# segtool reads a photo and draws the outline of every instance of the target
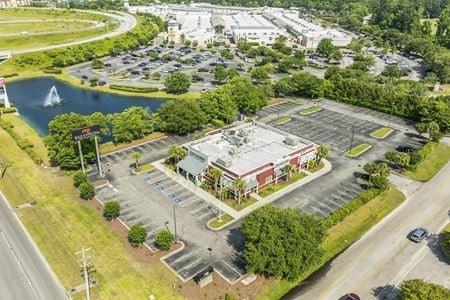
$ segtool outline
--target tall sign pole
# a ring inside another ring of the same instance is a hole
[[[84,162],[83,157],[81,145],[81,141],[79,140],[77,141],[78,147],[80,158],[82,170],[83,174],[85,171]]]
[[[101,164],[99,151],[98,142],[97,136],[95,136],[94,139],[95,139],[95,143],[97,159],[98,167],[99,177],[103,177],[102,169]]]

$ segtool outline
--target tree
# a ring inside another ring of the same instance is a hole
[[[289,163],[285,165],[284,165],[282,169],[284,171],[282,172],[288,175],[287,177],[287,180],[290,180],[291,177],[293,172],[295,171],[294,167]]]
[[[80,185],[80,184],[88,181],[88,177],[87,174],[81,171],[78,171],[73,174],[73,182],[74,186],[78,188]]]
[[[382,162],[377,164],[377,171],[376,169],[377,174],[385,178],[389,177],[391,173],[391,168],[386,163]]]
[[[387,178],[382,176],[378,174],[375,174],[371,179],[372,184],[375,189],[384,190],[386,189],[388,185],[388,181]]]
[[[91,65],[93,69],[102,69],[104,67],[104,63],[100,60],[98,59],[96,59],[92,61]]]
[[[439,124],[437,122],[433,121],[432,121],[428,123],[427,124],[427,133],[431,136],[433,133],[438,132],[439,132],[440,128],[439,129]]]
[[[139,225],[132,225],[128,233],[128,240],[133,247],[135,248],[140,247],[141,244],[146,240],[147,236],[147,232],[144,227],[143,227]]]
[[[174,238],[172,234],[169,231],[165,230],[161,230],[157,235],[155,239],[156,245],[159,249],[165,251],[169,250]]]
[[[406,153],[398,153],[397,157],[396,158],[395,163],[402,169],[404,169],[410,165],[410,156]]]
[[[259,67],[253,67],[251,73],[251,78],[256,80],[260,82],[267,80],[269,77],[269,70],[267,67],[263,66]]]
[[[221,176],[222,178],[223,173],[220,169],[216,168],[210,168],[208,172],[208,176],[213,180],[214,184],[214,191],[217,192],[218,183],[219,183]]]
[[[323,158],[327,158],[329,155],[329,151],[328,147],[324,144],[322,144],[318,147],[317,148],[317,155],[319,165],[320,163]]]
[[[228,76],[228,74],[226,70],[223,66],[218,66],[213,69],[214,79],[220,82],[224,81]]]
[[[289,280],[294,280],[321,260],[323,255],[323,251],[321,245],[325,237],[326,233],[320,221],[315,217],[292,208],[280,208],[270,205],[266,205],[254,211],[245,218],[242,225],[242,231],[245,237],[244,254],[247,271],[262,274],[266,276],[273,276],[285,278]]]
[[[169,155],[169,159],[175,164],[176,164],[180,161],[185,158],[187,154],[187,150],[184,147],[174,144],[170,146],[169,145],[168,151]]]
[[[239,75],[238,71],[234,68],[228,68],[227,71],[227,75],[229,79],[231,79],[239,76]]]
[[[405,71],[401,69],[397,66],[395,65],[389,65],[387,66],[386,66],[381,74],[382,75],[391,78],[399,78],[406,75],[407,74],[406,71]]]
[[[164,131],[174,133],[182,134],[194,131],[206,123],[206,118],[198,103],[194,100],[182,99],[174,99],[176,100],[171,100],[162,104],[158,110],[158,114],[160,121],[160,126]]]
[[[416,123],[415,126],[416,131],[418,132],[421,137],[422,135],[422,134],[427,132],[427,124],[423,123]]]
[[[241,204],[241,191],[245,190],[247,185],[247,184],[244,180],[240,178],[235,178],[232,183],[232,187],[234,191],[235,198],[235,200],[237,195],[238,206],[239,205]]]
[[[437,23],[436,38],[440,45],[444,46],[442,47],[450,48],[450,5],[448,5],[447,8],[442,11],[440,15]]]
[[[95,188],[93,184],[89,182],[83,182],[79,185],[80,197],[81,198],[87,200],[88,200],[92,199],[95,195]]]
[[[222,120],[228,124],[232,122],[236,118],[237,112],[237,106],[231,97],[229,92],[224,88],[220,88],[215,90],[206,92],[202,94],[201,98],[200,106],[202,110],[205,114],[208,122],[214,119]]]
[[[123,112],[114,114],[110,117],[112,126],[112,133],[114,142],[119,143],[126,142],[130,142],[133,140],[143,138],[144,136],[153,132],[153,120],[149,110],[145,108],[141,107],[134,106],[126,109]]]
[[[234,58],[234,54],[228,50],[225,49],[221,51],[220,54],[223,57],[228,60],[232,60]]]
[[[135,168],[137,169],[139,166],[139,161],[141,158],[141,153],[137,152],[133,152],[131,155],[131,160],[132,158],[135,162]]]
[[[120,214],[120,210],[121,208],[119,202],[115,201],[110,201],[106,202],[104,207],[103,216],[109,221],[111,221],[118,217]]]
[[[368,186],[370,189],[372,182],[371,180],[373,175],[377,173],[377,164],[372,162],[368,163],[366,163],[363,167],[364,171],[369,175],[368,180]]]
[[[293,59],[289,57],[289,58],[282,59],[278,64],[277,67],[280,72],[287,73],[293,68],[295,63]]]
[[[245,77],[240,76],[232,79],[218,89],[225,94],[227,94],[230,98],[236,105],[239,110],[243,112],[248,112],[253,113],[265,106],[267,103],[267,98],[262,91],[258,89],[255,85],[253,85],[249,79]]]
[[[414,279],[412,280],[408,280],[403,282],[400,286],[400,293],[401,291],[400,299],[403,300],[430,299],[450,299],[450,291],[445,287],[437,284],[429,283],[421,279]]]
[[[373,66],[376,63],[375,58],[373,55],[369,55],[357,54],[354,57],[354,62],[350,67],[351,69],[355,69],[365,71],[367,71],[369,67]]]
[[[332,53],[336,51],[336,46],[333,45],[332,42],[331,38],[323,38],[319,43],[316,50],[317,53],[327,58],[329,58],[332,54]]]
[[[191,84],[190,80],[188,75],[182,72],[176,71],[178,72],[174,72],[165,78],[165,86],[168,91],[174,93],[179,93],[186,92],[189,88]]]

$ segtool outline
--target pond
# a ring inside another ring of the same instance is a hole
[[[53,78],[33,78],[9,83],[7,86],[8,95],[10,100],[18,109],[22,119],[35,129],[39,135],[44,136],[48,135],[48,124],[56,115],[73,112],[85,115],[89,115],[95,112],[101,112],[105,114],[120,112],[131,106],[136,106],[147,107],[153,112],[157,110],[161,104],[167,101],[167,99],[153,99],[141,97],[137,97],[125,96],[93,91],[79,88]]]

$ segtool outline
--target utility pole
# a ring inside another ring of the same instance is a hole
[[[82,171],[84,174],[85,170],[82,151],[81,145],[81,141],[79,140],[77,141],[79,153],[80,154],[80,158],[82,170]]]
[[[81,270],[83,273],[82,277],[83,276],[85,280],[86,300],[90,300],[90,273],[94,272],[92,262],[93,256],[94,255],[90,253],[92,249],[91,248],[87,248],[87,249],[82,248],[82,250],[74,254],[77,256],[77,261],[79,265],[82,270]]]
[[[351,156],[352,152],[353,145],[354,131],[354,125],[352,125],[352,129],[351,140],[349,153]]]
[[[173,209],[174,225],[174,238],[176,244],[178,241],[177,231],[176,214],[176,204],[174,204]]]

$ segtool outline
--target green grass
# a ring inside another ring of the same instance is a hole
[[[448,258],[450,258],[450,222],[442,231],[439,237],[440,246]]]
[[[438,173],[441,168],[444,167],[446,163],[450,160],[450,147],[442,143],[437,146],[435,150],[430,154],[421,162],[420,162],[415,171],[407,171],[406,174],[411,179],[424,182],[429,180],[437,173]]]
[[[259,195],[262,197],[266,197],[280,190],[297,181],[307,176],[307,174],[303,173],[295,172],[292,176],[290,180],[287,182],[283,182],[265,187],[259,190]]]
[[[158,259],[148,263],[136,261],[127,250],[125,238],[120,237],[107,227],[106,223],[96,210],[88,206],[79,199],[77,190],[73,187],[72,180],[69,176],[61,176],[57,169],[50,169],[44,170],[32,162],[24,152],[20,150],[13,139],[4,130],[0,129],[0,160],[9,162],[11,166],[4,177],[0,182],[0,189],[6,196],[13,207],[34,199],[39,203],[31,208],[17,211],[17,213],[64,286],[68,290],[84,282],[74,255],[82,247],[91,247],[95,253],[94,263],[96,271],[96,277],[100,283],[99,287],[92,289],[92,299],[146,299],[151,292],[159,299],[181,299],[172,287],[172,283],[178,280]],[[39,138],[35,132],[34,140]],[[36,147],[43,147],[42,142]]]
[[[22,32],[27,32],[28,34],[35,33],[47,32],[62,31],[70,31],[82,29],[95,26],[94,23],[87,22],[65,21],[60,21],[52,20],[54,21],[23,22],[0,23],[0,34],[18,34]]]
[[[307,109],[300,112],[301,115],[309,115],[321,110],[321,108],[317,106],[312,106],[314,107],[311,107]]]
[[[353,158],[357,157],[363,154],[364,152],[369,150],[372,146],[369,144],[363,143],[353,148],[349,151],[346,152],[346,156]]]
[[[154,132],[150,134],[141,139],[135,140],[129,143],[124,143],[114,144],[113,142],[109,142],[101,144],[99,150],[102,155],[117,151],[143,143],[163,137],[166,134],[159,132]]]
[[[252,205],[258,201],[258,200],[252,197],[247,198],[243,197],[241,197],[241,205],[239,205],[237,201],[233,199],[227,199],[223,201],[225,204],[237,211],[239,211],[243,209]]]
[[[285,280],[277,280],[269,284],[257,298],[260,300],[279,299],[291,289],[299,284],[328,261],[348,246],[357,240],[373,226],[381,220],[397,207],[405,200],[405,196],[398,189],[393,188],[384,192],[366,204],[362,206],[351,215],[328,230],[328,235],[323,243],[323,247],[325,254],[320,264],[311,267],[309,271],[304,274],[301,278],[292,282]]]
[[[153,164],[147,164],[143,165],[137,168],[136,171],[138,173],[139,173],[150,170],[154,168],[155,168]]]
[[[308,168],[308,172],[309,171],[313,173],[318,171],[324,167],[324,162],[322,161],[321,160],[320,164],[317,165],[317,163],[314,167]]]
[[[275,121],[276,124],[279,125],[287,122],[291,120],[292,119],[288,117],[284,117],[282,118],[281,118]]]
[[[219,221],[219,219],[214,219],[207,224],[212,228],[217,229],[221,227],[234,220],[235,219],[231,216],[227,214],[223,214],[225,215],[222,215],[222,221]]]
[[[383,127],[371,133],[370,135],[375,138],[379,139],[383,139],[390,135],[393,131],[393,128]]]

